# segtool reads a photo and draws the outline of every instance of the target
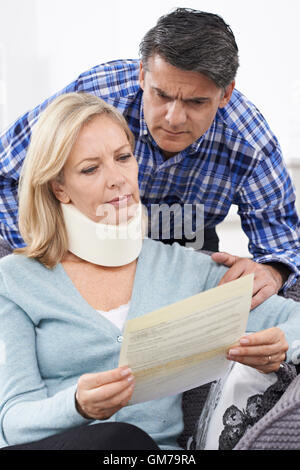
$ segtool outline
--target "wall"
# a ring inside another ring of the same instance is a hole
[[[137,57],[138,45],[142,36],[155,22],[157,18],[178,5],[206,10],[220,14],[231,25],[239,45],[241,66],[237,78],[237,87],[255,103],[266,117],[279,139],[287,158],[298,158],[300,118],[297,109],[300,102],[300,61],[297,54],[297,49],[300,42],[300,30],[297,23],[300,16],[300,1],[288,0],[282,9],[282,0],[254,0],[247,2],[236,0],[196,0],[175,2],[170,0],[145,2],[138,0],[111,0],[107,2],[95,0],[48,0],[0,0],[0,44],[5,44],[7,60],[7,123],[71,81],[82,71],[101,62],[121,57]]]
[[[2,127],[6,125],[20,114],[32,106],[36,99],[36,83],[38,74],[42,77],[42,69],[38,61],[37,50],[36,45],[38,41],[36,34],[37,27],[36,8],[36,0],[0,0],[0,75],[1,85],[2,121],[1,123]],[[41,78],[39,80],[40,84],[38,88],[43,87]]]

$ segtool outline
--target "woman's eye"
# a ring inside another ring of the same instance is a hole
[[[125,155],[120,155],[122,156],[118,157],[118,160],[123,161],[125,161],[129,159],[130,157],[131,159],[132,154],[127,154]]]
[[[92,166],[94,167],[90,167],[86,169],[82,169],[81,172],[81,173],[86,174],[92,174],[98,167],[96,166]]]

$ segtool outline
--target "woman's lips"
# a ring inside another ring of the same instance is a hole
[[[111,204],[117,207],[121,207],[125,206],[129,204],[132,197],[132,195],[130,194],[128,195],[120,196],[112,200],[107,202],[107,204]]]

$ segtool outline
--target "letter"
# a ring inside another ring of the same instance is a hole
[[[154,464],[156,463],[155,458],[155,456],[151,454],[151,455],[148,456],[147,460],[148,464]]]
[[[204,239],[204,204],[184,204],[184,234],[186,239],[191,239],[195,237],[195,241],[190,243],[186,243],[186,248],[192,248],[195,250],[199,250],[203,247]],[[192,225],[193,220],[195,220],[196,227],[194,232]],[[195,217],[193,217],[193,212],[195,212]]]
[[[161,398],[219,379],[226,374],[230,363],[226,358],[225,351],[244,334],[250,309],[253,285],[253,273],[210,290],[161,308],[138,318],[128,320],[126,324],[119,362],[119,367],[130,363],[135,376],[135,389],[130,404]]]
[[[151,204],[151,214],[150,218],[151,222],[151,239],[158,239],[160,235],[160,228],[162,233],[161,234],[163,239],[171,239],[171,220],[174,219],[173,223],[174,231],[174,239],[182,239],[182,224],[183,226],[182,208],[180,204],[176,203],[171,205],[165,204]],[[160,222],[160,217],[161,219],[161,225]]]
[[[167,463],[166,458],[168,456],[164,455],[160,456],[161,455],[157,455],[157,462],[155,463],[160,464],[165,464]]]

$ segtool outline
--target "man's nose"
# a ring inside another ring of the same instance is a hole
[[[174,100],[168,104],[167,114],[166,115],[166,119],[170,127],[175,128],[179,128],[183,126],[186,122],[187,116],[186,117],[186,112],[184,106],[185,105],[178,100]]]

